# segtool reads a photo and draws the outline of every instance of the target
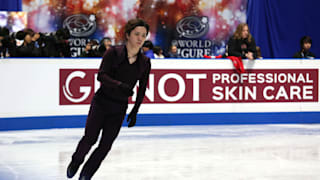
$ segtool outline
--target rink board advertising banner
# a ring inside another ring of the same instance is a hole
[[[209,70],[211,69],[194,70],[172,69],[153,69],[150,74],[148,86],[144,103],[201,103],[241,103],[296,102],[318,102],[318,69],[258,69],[252,70],[248,73],[239,74],[229,69]],[[90,104],[95,91],[100,87],[100,82],[97,81],[97,69],[60,69],[59,76],[59,105]],[[134,96],[130,99],[132,104],[135,99],[137,88],[134,88],[135,92]]]

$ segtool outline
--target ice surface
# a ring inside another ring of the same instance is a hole
[[[92,180],[316,180],[320,179],[320,125],[311,124],[309,125],[251,125],[229,126],[181,126],[139,127],[129,128],[123,127],[109,154]],[[83,129],[52,129],[48,130],[8,131],[0,131],[0,180],[61,180],[66,179],[66,168],[79,140],[83,134]],[[73,179],[78,179],[78,172]]]

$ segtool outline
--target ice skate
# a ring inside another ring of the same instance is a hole
[[[80,165],[80,163],[77,163],[73,161],[71,161],[67,169],[67,176],[68,178],[72,178],[76,173]]]

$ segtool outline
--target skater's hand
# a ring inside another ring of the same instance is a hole
[[[129,128],[135,126],[136,122],[136,120],[137,112],[135,111],[131,111],[127,118],[128,126]]]
[[[120,89],[125,95],[129,96],[132,96],[133,94],[133,92],[129,85],[125,83],[122,82],[118,85]]]

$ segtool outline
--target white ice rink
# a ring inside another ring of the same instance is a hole
[[[130,129],[123,127],[118,138],[109,154],[92,180],[320,180],[320,125],[310,125],[252,125],[230,126],[171,126],[149,127],[135,127]],[[49,130],[14,131],[0,132],[0,180],[66,180],[66,167],[77,144],[83,133],[83,129],[53,129]],[[78,179],[78,172],[73,179]]]

